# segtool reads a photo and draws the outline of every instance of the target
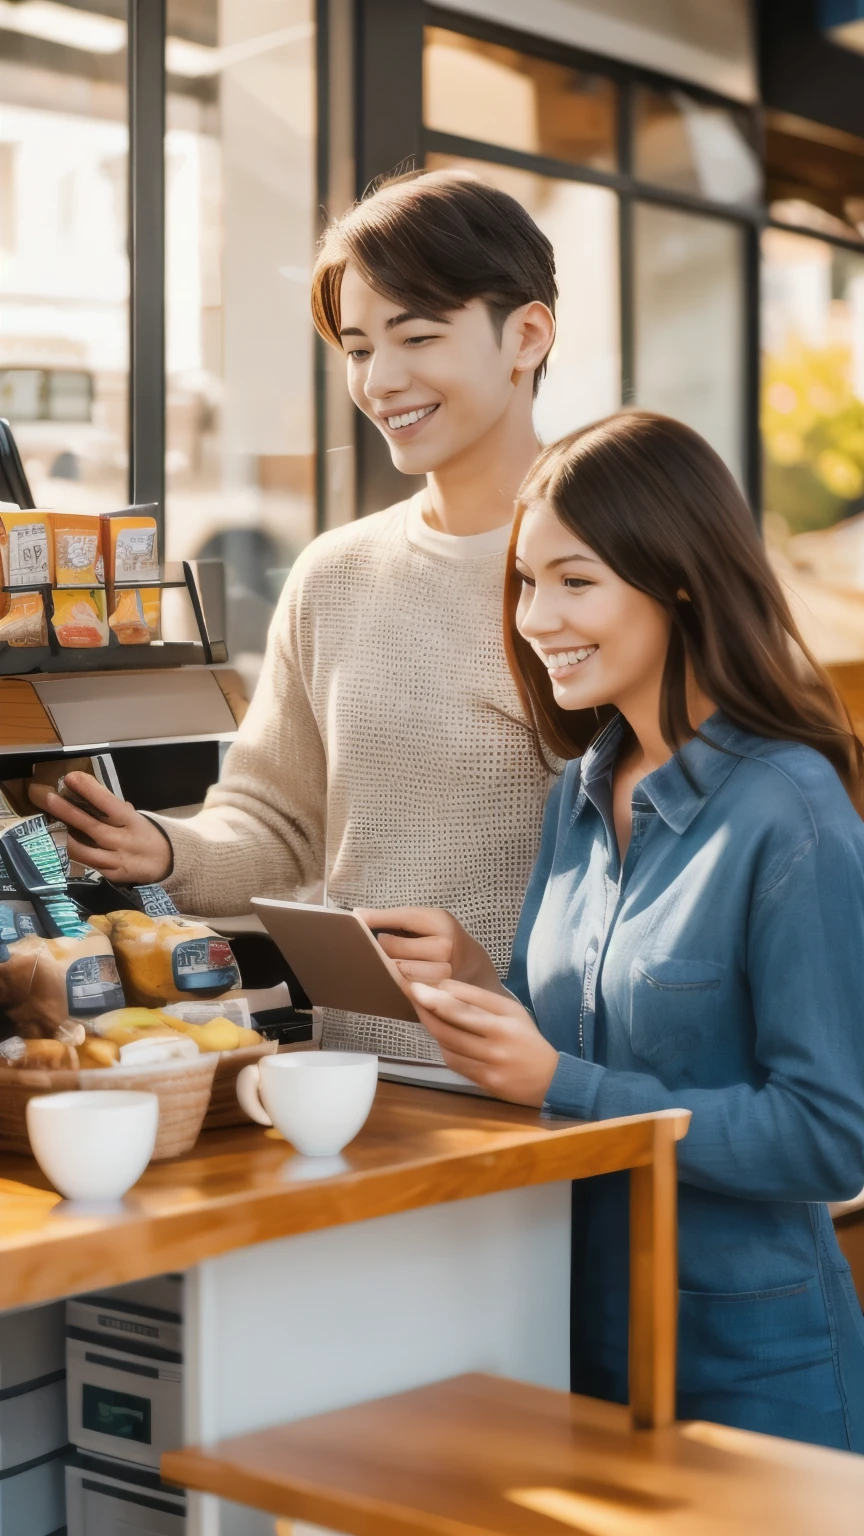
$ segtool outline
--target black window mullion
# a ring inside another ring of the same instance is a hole
[[[742,393],[742,431],[744,488],[755,520],[761,527],[763,494],[762,479],[761,387],[761,234],[757,228],[743,230],[744,256],[744,313],[742,317],[744,364],[744,387]]]
[[[635,288],[634,199],[625,193],[619,199],[619,264],[621,401],[624,406],[632,405],[636,399]]]
[[[129,495],[132,502],[158,504],[161,534],[164,528],[165,474],[165,174],[164,165],[166,0],[128,0],[130,346],[129,369]]]
[[[634,199],[626,190],[619,197],[619,262],[621,405],[631,405],[636,397],[635,356],[635,269],[634,246]],[[618,91],[617,155],[619,173],[628,179],[632,176],[633,160],[633,92],[631,82],[621,80]]]
[[[420,168],[423,152],[422,111],[423,30],[424,8],[420,0],[356,0],[354,41],[356,65],[356,163],[358,196],[377,178],[392,171]],[[397,472],[381,434],[362,413],[357,420],[356,455],[357,475],[356,504],[359,515],[380,510],[402,499],[426,483],[424,477],[408,477]]]

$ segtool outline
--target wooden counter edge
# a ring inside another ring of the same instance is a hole
[[[0,1310],[8,1310],[193,1267],[201,1261],[259,1243],[489,1194],[649,1165],[654,1157],[656,1140],[677,1141],[687,1134],[689,1111],[667,1110],[653,1114],[596,1122],[501,1130],[493,1147],[482,1145],[391,1166],[353,1171],[324,1180],[247,1189],[164,1212],[131,1212],[88,1230],[66,1234],[44,1227],[32,1236],[0,1244]],[[178,1185],[183,1183],[184,1162],[178,1161]]]

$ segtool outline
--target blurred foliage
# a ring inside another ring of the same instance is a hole
[[[838,344],[815,349],[793,339],[782,355],[765,358],[763,368],[762,423],[764,447],[764,496],[766,508],[784,517],[791,533],[827,527],[864,507],[864,403],[853,394],[850,348]]]

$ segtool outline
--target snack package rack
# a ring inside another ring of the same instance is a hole
[[[33,645],[10,644],[0,639],[0,678],[40,673],[156,669],[225,663],[229,657],[223,634],[222,563],[185,561],[160,567],[158,576],[149,580],[124,580],[113,583],[114,594],[126,594],[140,602],[142,596],[178,589],[187,593],[199,638],[191,641],[174,641],[157,638],[142,644],[123,644],[107,623],[104,587],[85,588],[78,584],[31,582],[3,583],[0,594],[23,602],[28,596],[41,604],[45,644]],[[66,625],[66,605],[86,602],[92,610],[93,630],[104,629],[104,643],[79,646],[60,643],[61,621]]]
[[[225,637],[224,575],[220,561],[159,563],[156,507],[139,504],[106,515],[38,511],[8,423],[0,419],[0,521],[22,531],[12,551],[7,529],[5,551],[0,550],[0,616],[8,613],[14,599],[34,595],[45,619],[45,645],[0,644],[0,794],[9,789],[15,815],[33,814],[25,786],[34,776],[51,783],[73,768],[91,772],[141,811],[191,814],[220,776],[221,762],[248,705],[243,680],[229,665]],[[246,986],[261,997],[265,1031],[282,1044],[311,1037],[311,1014],[274,945],[254,921],[243,915],[216,928],[232,942]],[[57,639],[57,600],[90,595],[104,593],[107,643],[78,647]],[[90,911],[107,913],[122,904],[108,886],[73,868],[69,892]],[[184,633],[197,633],[197,640],[166,639],[170,606],[192,608]],[[133,631],[143,618],[150,633],[137,644]],[[122,632],[131,612],[132,635]],[[52,829],[62,847],[62,828]],[[122,599],[141,596],[140,606]],[[298,1001],[296,1013],[285,986]]]

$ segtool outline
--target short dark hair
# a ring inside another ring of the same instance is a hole
[[[553,699],[546,668],[518,630],[516,619],[522,580],[514,561],[521,520],[529,506],[545,501],[563,525],[586,543],[623,581],[652,598],[669,613],[671,628],[660,702],[662,737],[674,752],[692,735],[686,700],[687,662],[699,687],[740,728],[766,738],[802,743],[818,751],[832,763],[858,810],[864,812],[864,750],[832,682],[803,641],[743,497],[729,469],[704,439],[683,423],[649,411],[626,410],[574,432],[542,451],[520,489],[507,566],[504,645],[542,759],[545,748],[562,758],[579,756],[614,710],[563,710]]]
[[[313,272],[311,302],[314,325],[326,341],[340,348],[340,288],[345,267],[350,263],[369,286],[407,311],[445,313],[480,298],[486,304],[500,340],[505,320],[518,307],[539,300],[554,313],[557,294],[553,246],[518,200],[462,170],[403,174],[384,180],[324,232]],[[535,394],[545,371],[545,360],[535,372]]]

